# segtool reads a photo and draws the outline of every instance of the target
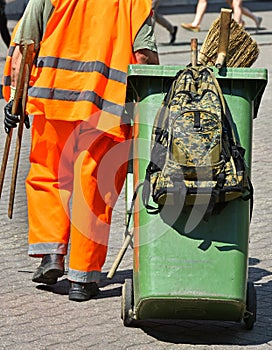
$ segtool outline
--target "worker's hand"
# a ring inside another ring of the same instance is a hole
[[[14,101],[15,100],[10,100],[4,108],[4,128],[6,133],[8,134],[11,129],[17,127],[17,125],[20,121],[20,116],[12,114],[12,108]],[[26,115],[25,118],[24,123],[27,129],[31,128],[30,127],[30,123],[28,115]]]

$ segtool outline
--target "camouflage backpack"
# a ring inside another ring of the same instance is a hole
[[[246,199],[252,198],[252,186],[249,179],[244,158],[244,150],[239,144],[235,135],[233,122],[224,100],[222,92],[218,82],[211,69],[204,66],[188,67],[177,74],[155,118],[152,132],[151,153],[151,158],[147,168],[142,194],[143,202],[149,213],[158,213],[164,205],[177,205],[181,206],[206,205],[206,217],[210,216],[217,203],[224,203],[239,197]],[[150,193],[157,206],[149,204]]]

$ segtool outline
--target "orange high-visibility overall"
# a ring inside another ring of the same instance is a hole
[[[128,64],[136,62],[132,50],[134,39],[138,31],[150,13],[151,0],[119,0],[105,2],[90,0],[52,0],[55,9],[48,22],[40,47],[40,51],[32,71],[31,84],[28,95],[27,112],[34,115],[30,158],[31,166],[26,182],[29,222],[29,255],[38,257],[49,253],[67,254],[69,238],[71,243],[68,279],[73,281],[82,282],[98,281],[106,256],[112,211],[125,180],[131,130],[130,125],[123,123],[123,109],[126,93],[126,76]]]
[[[10,93],[11,91],[10,87],[11,83],[11,66],[12,58],[16,44],[13,41],[15,35],[20,21],[18,21],[15,26],[13,31],[11,35],[11,39],[9,48],[7,54],[5,63],[4,68],[2,80],[2,94],[5,100],[8,101],[10,97]]]

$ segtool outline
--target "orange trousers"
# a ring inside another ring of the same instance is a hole
[[[32,142],[30,156],[30,169],[26,182],[29,224],[29,248],[28,252],[30,256],[40,257],[48,253],[67,254],[69,245],[70,253],[68,279],[77,282],[86,282],[99,281],[100,273],[106,258],[112,211],[125,180],[127,169],[127,162],[129,155],[130,141],[118,142],[108,135],[90,127],[87,122],[74,122],[47,120],[43,116],[38,116],[33,119],[32,130]]]

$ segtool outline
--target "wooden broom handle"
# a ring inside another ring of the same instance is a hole
[[[6,139],[5,143],[4,150],[2,158],[1,170],[0,175],[0,199],[1,197],[3,187],[4,179],[7,165],[10,148],[12,136],[12,130],[11,128],[9,132],[6,136]]]
[[[29,49],[31,46],[31,51],[33,51],[32,47],[34,47],[34,45],[33,41],[27,41],[22,44],[23,49],[22,60],[20,67],[18,78],[17,86],[14,98],[14,100],[12,108],[12,114],[18,115],[18,109],[20,100],[23,94],[24,84],[24,72],[25,64],[27,57],[29,53]],[[8,134],[7,133],[4,149],[2,160],[0,176],[0,199],[1,197],[4,180],[10,149],[12,137],[13,130],[11,127]]]
[[[229,40],[230,33],[230,29],[232,10],[223,8],[221,10],[220,23],[220,27],[218,43],[218,50],[217,59],[215,63],[216,68],[221,69],[226,62]]]
[[[191,41],[191,62],[192,66],[196,66],[197,65],[198,57],[198,42],[197,38],[192,38]]]
[[[130,232],[126,237],[120,250],[110,270],[107,275],[107,278],[110,279],[113,277],[123,258],[132,239],[132,235]]]
[[[21,112],[16,142],[15,154],[14,159],[12,173],[10,189],[9,206],[8,211],[8,215],[11,220],[12,217],[13,209],[18,168],[21,146],[22,137],[24,125],[25,115],[26,117],[25,110],[27,97],[27,93],[31,70],[33,60],[34,46],[34,42],[31,40],[27,40],[20,45],[22,49],[22,60],[20,66],[15,95],[14,101],[12,109],[12,113],[17,115]],[[20,103],[21,105],[21,111],[20,108]]]

